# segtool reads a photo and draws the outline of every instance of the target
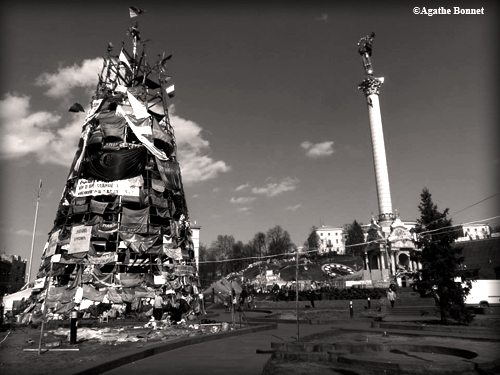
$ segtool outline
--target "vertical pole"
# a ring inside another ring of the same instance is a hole
[[[39,183],[39,187],[38,191],[36,209],[35,213],[34,226],[33,231],[31,248],[28,275],[27,283],[29,284],[31,279],[32,260],[33,256],[34,245],[35,239],[36,229],[37,217],[42,186],[42,180],[40,179]]]
[[[77,344],[77,319],[78,315],[77,311],[72,311],[71,313],[70,326],[70,345],[74,345]]]
[[[297,334],[297,343],[299,340],[299,315],[299,308],[298,289],[298,284],[299,286],[298,279],[299,254],[297,250],[296,255],[296,314]]]
[[[41,345],[46,317],[47,303],[48,294],[50,286],[50,280],[52,276],[53,267],[53,263],[51,258],[51,264],[49,274],[45,281],[46,290],[44,304],[44,308],[42,314],[42,323],[40,337],[39,342],[38,355],[42,354],[41,353]]]

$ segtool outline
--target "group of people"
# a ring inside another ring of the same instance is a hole
[[[255,298],[253,289],[248,288],[244,286],[238,296],[234,288],[232,288],[231,293],[227,295],[226,299],[224,304],[226,308],[226,312],[236,311],[238,304],[241,310],[246,304],[249,309],[257,307],[254,302]]]

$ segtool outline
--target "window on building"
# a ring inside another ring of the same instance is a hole
[[[338,239],[336,239],[336,243],[338,244]]]

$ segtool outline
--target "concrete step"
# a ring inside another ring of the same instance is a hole
[[[435,306],[407,306],[403,307],[397,305],[393,308],[389,306],[386,309],[386,315],[393,316],[406,316],[410,315],[417,316],[431,315],[435,315]]]
[[[278,351],[273,354],[274,357],[280,359],[295,360],[299,360],[307,362],[326,362],[330,361],[330,356],[328,352],[316,352],[294,351]]]

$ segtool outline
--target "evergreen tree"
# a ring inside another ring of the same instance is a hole
[[[457,237],[459,232],[452,225],[452,221],[448,216],[448,207],[441,213],[433,202],[429,189],[425,188],[421,194],[421,202],[418,207],[421,215],[415,229],[418,236],[417,246],[422,250],[414,257],[422,263],[422,268],[417,273],[418,278],[417,287],[422,295],[430,293],[434,295],[440,312],[441,322],[446,323],[449,318],[461,323],[470,323],[474,316],[466,309],[464,301],[472,286],[471,281],[464,274],[460,275],[459,269],[464,260],[461,256],[462,249],[451,245]],[[461,275],[461,283],[454,280]]]
[[[314,225],[311,229],[310,233],[305,244],[309,250],[318,250],[320,246],[320,236],[319,236],[316,231],[317,229]]]
[[[364,247],[363,243],[365,243],[363,230],[360,224],[355,220],[354,220],[352,224],[347,225],[346,228],[347,237],[345,242],[346,246],[346,254],[350,254],[352,256],[358,256],[362,254]],[[357,244],[359,246],[353,246]]]

